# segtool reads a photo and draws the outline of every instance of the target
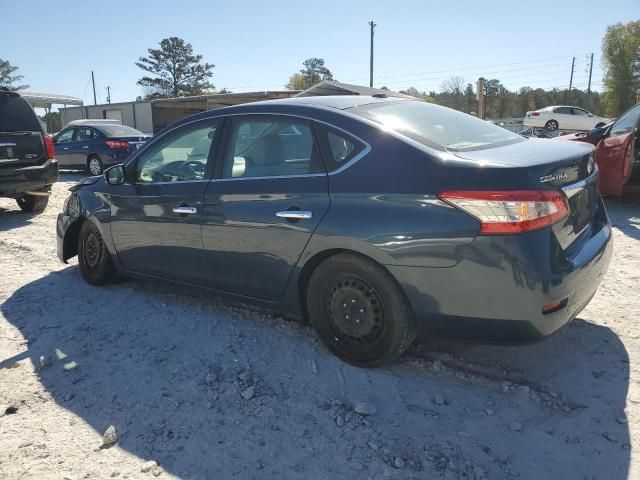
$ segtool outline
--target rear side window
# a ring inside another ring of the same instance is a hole
[[[0,131],[41,131],[42,128],[33,110],[26,100],[15,94],[0,93]]]
[[[319,126],[320,137],[323,149],[323,155],[328,173],[341,168],[363,151],[365,147],[362,143],[349,135],[340,131],[324,126]]]

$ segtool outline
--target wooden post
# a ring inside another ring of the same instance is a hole
[[[478,101],[478,117],[484,120],[485,116],[485,106],[484,83],[484,78],[480,77],[477,82],[477,93],[476,97]]]

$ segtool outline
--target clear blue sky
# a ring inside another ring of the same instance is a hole
[[[160,2],[156,1],[12,1],[0,0],[3,21],[0,31],[0,56],[18,66],[31,90],[77,96],[91,104],[90,71],[95,70],[98,102],[105,102],[107,84],[112,87],[112,101],[130,101],[142,93],[136,82],[143,72],[133,63],[166,36],[179,36],[188,41],[205,60],[216,65],[212,81],[217,88],[227,87],[234,92],[283,88],[291,74],[301,68],[302,61],[310,56],[323,57],[337,80],[368,85],[369,53],[369,19],[377,23],[375,40],[376,50],[374,84],[397,90],[413,86],[421,90],[437,90],[444,79],[455,74],[472,83],[480,76],[501,79],[508,88],[568,86],[572,55],[576,57],[574,85],[586,89],[585,55],[594,51],[594,89],[601,88],[601,42],[607,25],[640,18],[640,0],[577,1],[564,0],[525,2],[520,0],[500,1],[423,1],[323,0],[311,2],[201,1]]]

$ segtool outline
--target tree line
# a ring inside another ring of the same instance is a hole
[[[547,90],[540,88],[523,87],[515,91],[510,91],[497,79],[484,80],[485,108],[485,118],[495,118],[524,117],[526,112],[552,105],[571,105],[580,107],[599,115],[603,109],[601,93],[592,91],[589,95],[586,91],[575,89],[553,89]],[[412,87],[399,92],[422,99],[426,101],[468,113],[478,112],[477,90],[472,83],[466,83],[463,77],[451,77],[442,84],[438,92],[434,91],[424,92]]]

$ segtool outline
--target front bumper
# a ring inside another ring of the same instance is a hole
[[[575,318],[593,297],[607,270],[612,254],[611,227],[603,206],[597,220],[588,232],[587,238],[581,238],[564,253],[560,248],[550,227],[526,234],[509,236],[478,236],[469,247],[464,259],[452,268],[434,268],[387,266],[392,274],[400,281],[412,305],[421,331],[435,336],[464,341],[499,343],[525,343],[539,340],[551,334]],[[544,314],[541,307],[563,300],[563,307],[551,313]]]
[[[0,169],[0,196],[7,196],[11,197],[16,196],[24,192],[42,190],[49,188],[54,183],[58,180],[58,162],[54,159],[49,159],[44,164],[18,168],[11,168],[7,167]]]

